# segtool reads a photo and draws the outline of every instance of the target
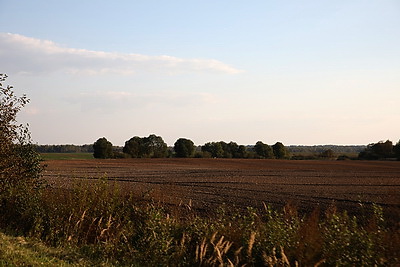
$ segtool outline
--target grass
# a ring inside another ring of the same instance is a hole
[[[0,266],[89,266],[98,265],[98,263],[90,261],[90,259],[82,257],[75,250],[64,248],[54,248],[46,245],[42,242],[35,240],[31,240],[21,236],[16,237],[14,236],[6,235],[0,232]]]
[[[18,221],[18,217],[8,218],[14,221],[12,231],[41,243],[28,241],[23,237],[17,238],[1,235],[3,241],[1,246],[0,263],[4,265],[40,265],[97,265],[102,262],[107,265],[128,266],[272,266],[369,266],[394,266],[400,263],[400,234],[398,225],[389,226],[384,217],[382,208],[374,205],[363,210],[364,216],[359,217],[349,216],[345,211],[339,212],[333,207],[323,212],[316,210],[310,214],[299,214],[294,206],[288,205],[282,210],[276,210],[266,205],[260,211],[250,207],[246,210],[237,210],[229,206],[223,207],[210,214],[197,213],[190,205],[175,207],[169,207],[158,202],[144,201],[133,196],[122,194],[116,183],[101,179],[89,185],[77,183],[71,190],[63,190],[47,188],[42,192],[37,205],[31,205],[33,211],[27,212],[27,205],[21,213],[25,216],[25,221]],[[9,223],[3,221],[2,226],[4,230]]]
[[[40,156],[41,156],[43,160],[81,160],[94,159],[93,154],[94,153],[41,153]]]

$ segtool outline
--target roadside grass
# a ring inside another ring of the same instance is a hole
[[[38,205],[31,205],[32,211],[23,213],[32,218],[22,221],[17,217],[8,219],[14,221],[12,229],[7,229],[8,221],[2,221],[3,229],[11,230],[32,240],[40,240],[40,243],[28,241],[24,238],[0,236],[4,241],[1,247],[0,264],[23,265],[25,261],[32,266],[43,264],[48,265],[73,266],[98,265],[102,263],[107,266],[296,266],[395,266],[400,264],[400,236],[399,225],[389,225],[385,219],[382,207],[374,205],[363,208],[362,217],[349,216],[345,211],[339,211],[333,206],[326,211],[315,210],[312,214],[300,214],[294,206],[287,204],[283,210],[274,209],[266,204],[262,210],[251,208],[240,210],[227,206],[221,207],[213,212],[205,214],[197,211],[190,205],[171,207],[151,200],[145,201],[131,195],[123,194],[117,183],[102,178],[90,184],[76,183],[70,190],[64,190],[48,188],[43,191]]]
[[[94,159],[93,154],[94,153],[41,153],[40,155],[42,159],[46,161],[47,160],[81,160]]]
[[[98,265],[98,262],[92,262],[78,254],[77,252],[71,249],[63,248],[54,248],[46,245],[42,242],[25,238],[20,236],[18,237],[7,235],[0,232],[0,266],[89,266]]]

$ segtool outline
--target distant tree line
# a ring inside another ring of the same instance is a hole
[[[306,153],[313,154],[317,155],[329,150],[336,154],[344,153],[349,154],[357,154],[364,150],[366,147],[366,145],[315,145],[311,146],[303,145],[292,145],[287,147],[290,153]]]
[[[95,158],[158,158],[173,157],[188,158],[192,157],[201,158],[237,158],[270,159],[296,159],[300,160],[309,159],[328,159],[332,160],[336,159],[341,160],[351,159],[372,160],[395,159],[400,160],[400,141],[395,145],[389,140],[367,145],[344,145],[346,146],[332,145],[296,146],[284,146],[280,141],[273,145],[269,145],[259,141],[254,145],[240,145],[232,141],[228,143],[223,141],[215,142],[208,142],[201,146],[195,146],[192,140],[185,138],[179,138],[172,147],[168,147],[161,137],[151,133],[148,137],[143,137],[135,136],[125,142],[125,146],[113,146],[111,142],[104,137],[98,139],[94,144],[76,145],[34,145],[35,150],[39,153],[93,153]]]
[[[398,141],[396,145],[393,145],[392,141],[387,140],[386,142],[381,141],[377,143],[372,143],[367,146],[364,150],[359,153],[359,159],[374,160],[391,159],[395,159],[400,160],[400,140]]]
[[[93,145],[93,154],[95,158],[158,158],[173,157],[188,158],[192,157],[201,158],[236,158],[289,159],[291,155],[287,149],[280,141],[271,146],[259,141],[253,146],[249,146],[239,145],[232,141],[228,143],[223,141],[215,142],[209,142],[201,146],[196,147],[191,139],[179,138],[174,144],[174,146],[169,148],[162,138],[162,137],[152,134],[147,137],[143,137],[135,136],[126,141],[122,151],[116,147],[104,137],[98,139]]]
[[[315,145],[313,146],[289,146],[288,149],[291,154],[291,159],[296,160],[353,160],[358,158],[358,154],[367,147],[364,145]]]
[[[67,144],[69,145],[35,145],[35,150],[39,153],[94,153],[93,144],[79,145],[71,145]]]

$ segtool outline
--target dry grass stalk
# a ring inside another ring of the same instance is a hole
[[[291,266],[289,261],[286,255],[285,255],[283,247],[281,247],[281,258],[277,258],[276,253],[276,248],[273,248],[272,252],[272,256],[267,255],[265,251],[263,254],[264,263],[268,266],[272,267],[277,266],[281,267],[285,266]],[[297,265],[297,262],[296,263]]]
[[[239,266],[240,261],[240,257],[239,257],[241,252],[243,249],[243,247],[241,247],[235,251],[234,255],[235,259],[234,266]]]
[[[255,242],[256,232],[251,232],[248,244],[247,254],[250,259],[252,256],[252,252],[253,246]]]
[[[237,266],[239,262],[239,255],[242,248],[238,249],[235,253],[235,264],[228,258],[226,263],[224,260],[233,244],[234,243],[227,240],[226,241],[224,236],[221,236],[215,244],[217,233],[216,231],[210,238],[209,243],[213,246],[213,250],[211,251],[211,255],[207,258],[206,258],[208,250],[208,246],[205,238],[202,242],[196,249],[196,259],[200,266],[204,265],[219,266],[223,266],[227,263],[230,266]]]
[[[210,262],[214,263],[219,262],[220,265],[223,266],[224,262],[223,258],[226,256],[229,250],[233,243],[234,242],[224,241],[224,236],[221,236],[221,237],[218,242],[214,245],[214,252],[217,252],[215,253],[214,254],[214,259]]]
[[[206,243],[206,239],[204,238],[202,242],[199,246],[196,247],[196,261],[200,263],[200,267],[203,263],[204,259],[207,252],[207,249],[208,245]]]

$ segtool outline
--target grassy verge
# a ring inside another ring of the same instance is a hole
[[[383,209],[375,205],[364,209],[359,218],[338,211],[333,207],[323,212],[316,210],[312,214],[300,215],[294,207],[288,205],[282,210],[275,210],[267,205],[261,211],[250,208],[244,211],[227,207],[221,208],[211,214],[198,214],[189,204],[178,207],[167,207],[160,203],[139,201],[132,196],[122,194],[115,183],[104,180],[99,180],[89,185],[78,184],[71,190],[46,189],[40,197],[39,205],[30,205],[34,210],[30,212],[23,211],[25,218],[22,222],[19,217],[9,217],[14,222],[11,230],[42,241],[46,246],[40,244],[26,245],[24,239],[6,237],[0,257],[0,263],[11,263],[17,265],[21,262],[32,261],[51,265],[104,263],[121,266],[309,266],[395,266],[400,264],[400,236],[399,225],[388,225],[383,215]],[[6,227],[11,224],[4,220],[1,226]]]
[[[99,264],[86,259],[77,253],[77,252],[70,249],[62,248],[54,248],[46,245],[41,242],[27,239],[24,237],[17,237],[6,235],[0,232],[0,266],[91,266]]]
[[[43,160],[80,160],[93,159],[93,153],[41,153],[40,155]]]

